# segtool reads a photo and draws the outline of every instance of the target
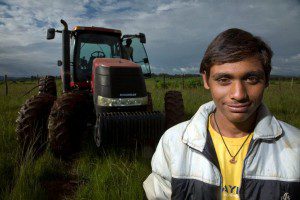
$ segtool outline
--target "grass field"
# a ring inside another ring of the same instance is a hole
[[[41,156],[34,161],[30,151],[23,158],[22,151],[15,138],[15,122],[18,111],[27,98],[34,94],[37,94],[37,89],[33,90],[29,95],[22,96],[38,83],[35,81],[28,81],[15,83],[9,81],[9,96],[4,96],[4,83],[0,84],[0,187],[0,199],[39,199],[56,198],[61,195],[66,199],[141,199],[145,198],[142,186],[142,183],[151,171],[150,160],[144,158],[137,154],[125,152],[121,153],[110,152],[100,153],[95,147],[92,140],[92,133],[88,130],[84,142],[83,149],[76,159],[71,162],[67,162],[54,158],[48,150]],[[155,110],[163,111],[164,103],[164,93],[168,90],[176,89],[182,91],[186,113],[186,119],[190,118],[196,111],[200,105],[210,100],[210,96],[208,92],[202,88],[201,81],[195,78],[179,79],[166,78],[166,89],[165,89],[161,78],[151,78],[146,81],[148,90],[152,93],[153,102]],[[271,111],[277,118],[287,122],[299,128],[300,124],[299,110],[300,106],[300,84],[298,80],[293,81],[289,80],[282,81],[272,80],[270,85],[265,94],[264,101]],[[60,88],[60,83],[58,80],[58,88]]]

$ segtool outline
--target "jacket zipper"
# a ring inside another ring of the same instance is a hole
[[[200,152],[212,165],[213,166],[216,168],[218,173],[219,173],[220,183],[220,200],[222,200],[222,184],[223,180],[222,179],[222,175],[220,171],[217,166],[214,165],[202,152]]]
[[[249,151],[247,153],[243,163],[242,175],[240,183],[240,189],[241,189],[242,189],[242,181],[244,177],[245,164],[247,160],[254,148],[256,144],[259,139],[255,139],[254,141],[253,139],[252,145],[250,142],[251,146],[249,147]],[[239,192],[240,195],[241,193],[242,191],[240,190]],[[242,200],[241,196],[240,196],[240,200]]]
[[[213,164],[215,163],[211,162],[209,158],[204,155],[206,154],[204,154],[200,151],[197,149],[190,146],[188,147],[191,148],[197,151],[206,158],[209,163],[212,163],[210,164],[216,168],[219,175],[220,181],[221,181],[220,184],[220,200],[222,199],[222,182],[223,182],[221,173],[219,168],[215,165]]]

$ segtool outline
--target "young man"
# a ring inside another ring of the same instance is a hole
[[[179,124],[169,129],[162,137],[152,158],[152,172],[143,184],[148,199],[254,199],[272,200],[277,199],[300,199],[300,133],[299,129],[278,120],[273,116],[262,102],[264,90],[268,86],[271,68],[271,62],[272,52],[269,46],[260,39],[245,31],[238,29],[229,29],[218,35],[212,42],[207,49],[201,64],[200,70],[202,74],[205,88],[210,90],[213,101],[202,105],[191,120]]]
[[[132,39],[127,39],[126,41],[126,45],[122,48],[124,48],[124,59],[131,60],[133,61],[133,48],[131,47]]]

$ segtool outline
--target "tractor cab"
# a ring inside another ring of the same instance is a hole
[[[115,32],[108,30],[107,32],[103,31],[108,29],[97,28],[91,27],[92,28],[84,27],[75,27],[71,35],[71,60],[74,60],[71,63],[71,86],[74,86],[74,84],[81,84],[80,88],[85,86],[83,85],[88,85],[91,80],[92,74],[93,60],[96,58],[121,58],[122,54],[120,50],[120,39],[121,31],[115,31]]]
[[[91,85],[93,69],[93,61],[97,58],[110,58],[129,59],[126,55],[126,41],[131,39],[132,57],[131,61],[141,66],[142,72],[145,77],[149,77],[151,74],[148,57],[143,44],[146,42],[145,34],[141,33],[134,35],[124,35],[123,38],[120,30],[97,27],[89,27],[77,26],[72,30],[69,31],[66,24],[64,31],[59,31],[52,29],[48,29],[47,39],[53,39],[56,31],[63,34],[63,62],[59,61],[58,63],[63,65],[62,75],[64,83],[66,89],[71,88],[85,89],[94,88]],[[64,74],[68,74],[68,70],[70,75],[66,78]],[[64,81],[64,79],[69,79],[69,81]]]
[[[71,63],[71,68],[72,80],[71,84],[77,83],[82,85],[87,84],[91,81],[93,62],[95,58],[119,58],[128,59],[125,55],[126,42],[129,38],[132,42],[131,45],[133,58],[131,61],[136,63],[140,65],[145,76],[149,76],[151,74],[148,59],[143,43],[145,43],[145,34],[131,35],[126,35],[121,38],[121,31],[117,30],[93,27],[75,27],[72,35],[71,36],[71,61],[73,58],[73,63]]]

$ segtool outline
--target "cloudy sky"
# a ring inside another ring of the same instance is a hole
[[[59,69],[56,65],[56,61],[61,58],[61,36],[47,42],[46,37],[47,28],[53,27],[61,30],[60,18],[66,20],[71,28],[76,25],[89,26],[97,26],[120,29],[125,33],[131,34],[142,32],[146,34],[147,40],[146,46],[153,73],[174,73],[178,74],[191,73],[198,73],[199,65],[206,48],[212,39],[219,33],[231,27],[241,28],[261,37],[271,46],[274,52],[273,63],[273,74],[290,75],[300,76],[300,0],[240,1],[229,0],[223,1],[206,0],[200,1],[140,0],[123,1],[119,0],[8,0],[0,0],[0,75],[18,76],[43,75],[47,74],[58,75]]]

